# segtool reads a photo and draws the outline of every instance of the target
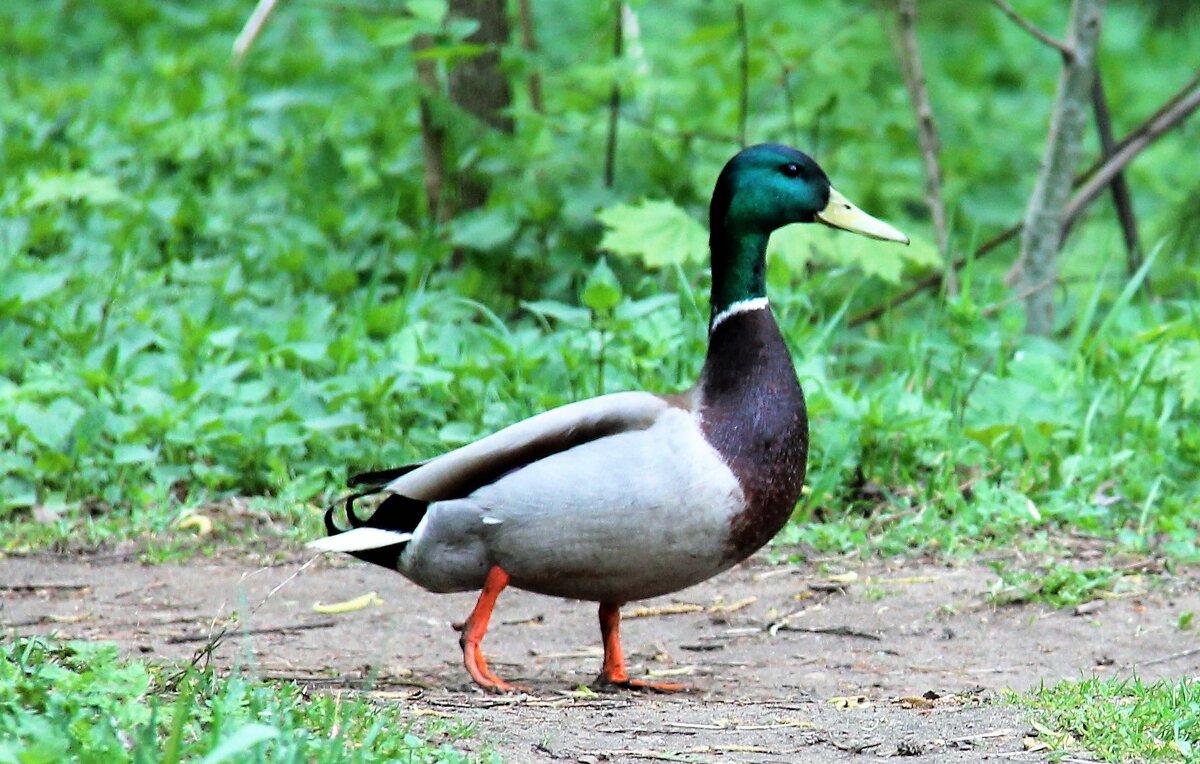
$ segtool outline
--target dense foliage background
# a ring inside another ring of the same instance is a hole
[[[532,2],[539,51],[508,47],[502,57],[514,91],[512,134],[488,128],[418,82],[412,44],[416,34],[435,34],[425,58],[444,73],[479,50],[463,41],[471,22],[445,18],[444,3],[283,2],[240,67],[230,63],[230,45],[251,9],[245,1],[55,0],[0,7],[0,519],[12,524],[0,547],[164,529],[188,511],[227,496],[265,497],[255,507],[313,533],[316,515],[305,502],[327,498],[351,467],[383,466],[430,456],[548,407],[607,390],[686,388],[702,362],[707,293],[703,220],[717,170],[739,148],[740,40],[732,4],[632,2],[621,59],[612,58],[612,8]],[[1144,153],[1128,170],[1153,286],[1126,271],[1122,238],[1106,201],[1065,242],[1058,334],[1050,340],[1025,337],[1021,307],[1001,280],[1016,251],[1011,245],[963,268],[959,295],[930,294],[851,330],[846,319],[943,266],[928,225],[912,113],[894,56],[890,11],[870,3],[749,4],[745,139],[791,143],[816,156],[845,195],[914,236],[909,250],[801,227],[775,236],[769,292],[810,398],[813,438],[809,486],[796,517],[790,538],[844,551],[873,540],[888,550],[1034,539],[1051,528],[1118,535],[1124,544],[1196,556],[1195,511],[1200,492],[1200,318],[1196,310],[1200,200],[1194,119]],[[962,255],[1021,217],[1041,152],[1058,69],[1057,57],[987,5],[927,4],[918,29],[943,146],[952,253]],[[1136,3],[1110,4],[1100,60],[1118,135],[1134,127],[1194,73],[1200,26],[1159,21]],[[485,203],[438,224],[426,205],[419,100],[424,92],[452,148],[453,170],[491,189]],[[622,83],[613,184],[603,177],[612,81]],[[1049,31],[1065,28],[1067,3],[1022,2],[1022,12]],[[530,104],[527,79],[540,74],[545,110]]]

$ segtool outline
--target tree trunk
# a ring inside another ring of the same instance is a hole
[[[1054,284],[1057,278],[1057,256],[1062,237],[1063,212],[1070,195],[1073,175],[1079,159],[1082,136],[1087,125],[1091,101],[1090,94],[1105,0],[1073,0],[1067,44],[1071,52],[1065,59],[1057,90],[1048,138],[1039,173],[1026,210],[1021,240],[1021,252],[1013,270],[1016,293],[1024,295],[1028,333],[1044,336],[1054,330]]]
[[[446,176],[446,130],[434,117],[432,100],[440,89],[435,62],[429,59],[417,56],[415,65],[418,82],[422,88],[419,98],[419,120],[422,138],[423,168],[423,178],[428,214],[437,223],[445,223],[454,212],[447,203],[444,191]],[[432,46],[432,39],[427,35],[420,35],[413,40],[411,46],[414,53],[419,54]]]
[[[480,26],[466,41],[486,46],[487,50],[481,54],[458,63],[451,72],[449,78],[449,94],[455,104],[477,118],[487,127],[511,134],[514,130],[513,118],[507,113],[512,103],[511,87],[501,67],[500,47],[508,43],[510,33],[505,0],[450,0],[450,12],[453,16],[476,19]],[[457,186],[458,211],[474,209],[484,205],[490,188],[483,179],[467,171],[459,176]],[[464,147],[460,146],[457,153],[461,155]]]

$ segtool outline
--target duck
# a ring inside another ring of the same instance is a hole
[[[824,170],[811,157],[792,147],[767,143],[744,148],[727,162],[717,177],[709,208],[711,287],[707,353],[697,382],[681,393],[616,392],[554,408],[504,428],[477,441],[419,463],[355,475],[348,482],[355,491],[325,512],[326,536],[308,543],[313,550],[344,553],[397,572],[431,593],[480,591],[475,607],[459,628],[464,667],[476,686],[499,694],[523,689],[498,677],[488,666],[481,646],[500,593],[510,586],[543,595],[597,603],[603,658],[597,686],[664,692],[688,691],[687,686],[629,676],[619,635],[622,605],[677,592],[726,571],[765,545],[790,520],[806,477],[809,432],[805,400],[789,349],[772,312],[766,291],[766,251],[772,231],[792,223],[817,223],[879,240],[908,244],[907,235],[861,210],[833,188]],[[354,502],[377,493],[382,499],[370,517],[359,517]],[[334,512],[343,505],[349,527],[338,527]]]

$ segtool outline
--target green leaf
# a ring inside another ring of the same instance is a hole
[[[409,0],[405,5],[408,12],[414,17],[432,23],[441,23],[445,18],[448,11],[448,3],[444,0]]]
[[[611,310],[619,304],[622,296],[621,287],[615,275],[607,263],[606,259],[602,257],[587,278],[581,294],[581,302],[595,312],[606,312]]]
[[[259,723],[253,722],[240,727],[231,735],[224,739],[201,760],[199,764],[219,764],[236,759],[256,746],[279,736],[279,730],[274,727]]]
[[[93,174],[85,171],[78,171],[70,173],[49,173],[42,175],[31,175],[26,182],[28,193],[26,204],[28,208],[33,209],[49,206],[61,202],[86,202],[97,206],[108,205],[122,200],[124,196],[112,178]]]
[[[509,241],[515,236],[518,229],[517,222],[501,210],[485,210],[463,214],[451,223],[450,242],[458,247],[481,251],[492,251]]]
[[[297,445],[304,442],[304,437],[297,425],[290,422],[279,422],[268,427],[264,436],[264,444],[268,446],[278,446]]]
[[[68,280],[68,273],[64,271],[57,271],[46,273],[22,273],[5,278],[6,283],[0,289],[0,296],[10,297],[16,300],[20,304],[29,304],[43,299],[52,295],[62,289]]]
[[[599,246],[619,256],[639,258],[647,267],[658,268],[688,262],[702,262],[707,255],[707,233],[703,226],[670,200],[647,200],[638,205],[619,204],[601,211],[597,217],[608,228]]]
[[[362,427],[366,424],[364,416],[358,412],[341,412],[334,414],[305,420],[303,424],[305,428],[318,431],[326,431],[338,429],[344,427]]]
[[[24,426],[33,440],[49,448],[56,449],[61,448],[83,410],[76,404],[65,398],[57,400],[47,408],[31,404],[19,404],[14,412],[14,417],[18,423]]]
[[[116,445],[113,452],[113,463],[119,465],[140,464],[153,465],[158,459],[157,452],[143,445],[137,444]]]
[[[873,275],[890,283],[898,283],[905,267],[931,268],[940,265],[941,259],[935,246],[927,240],[914,238],[909,246],[879,241],[862,236],[818,225],[804,225],[794,224],[777,230],[772,236],[768,246],[769,256],[777,256],[784,260],[791,269],[798,270],[809,260],[859,268],[867,275]]]
[[[541,316],[557,320],[569,325],[582,327],[590,324],[591,317],[588,310],[575,306],[551,300],[521,302],[522,307]]]

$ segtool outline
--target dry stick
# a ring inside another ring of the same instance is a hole
[[[73,591],[90,589],[92,584],[74,583],[34,583],[4,584],[0,584],[0,591],[19,592],[32,592],[38,590],[66,590]]]
[[[223,641],[235,621],[227,619],[216,633],[211,635],[206,643],[195,651],[188,665],[182,668],[167,680],[166,686],[169,690],[176,688],[189,671],[196,666],[203,660],[207,661],[216,649]],[[251,617],[267,603],[272,597],[320,558],[319,553],[303,564],[269,591],[264,598],[247,612],[247,618]],[[243,580],[249,576],[244,574]]]
[[[234,41],[232,51],[235,63],[240,63],[251,46],[259,35],[267,20],[277,3],[277,0],[260,0],[247,20],[243,28]]]
[[[1173,653],[1150,660],[1126,664],[1132,666],[1144,667],[1164,663],[1191,656],[1200,653],[1200,647],[1197,647]]]
[[[293,632],[325,628],[329,628],[338,624],[334,619],[312,622],[271,627],[251,628],[237,631],[236,636],[247,635],[285,634]],[[177,644],[189,642],[205,641],[211,639],[211,634],[207,632],[198,632],[190,634],[168,636],[165,641],[169,644]]]
[[[947,222],[942,189],[942,176],[939,159],[940,141],[927,87],[916,31],[917,8],[916,0],[897,0],[896,11],[899,32],[897,50],[901,71],[917,123],[919,141],[926,177],[926,202],[930,210],[938,250],[944,260],[949,261]],[[947,267],[944,273],[944,286],[948,294],[955,295],[959,291],[954,267]]]
[[[736,22],[740,48],[739,65],[739,93],[738,134],[740,145],[745,148],[747,141],[748,100],[749,78],[749,45],[745,6],[744,1],[740,0],[736,6]]]
[[[1100,176],[1110,177],[1125,167],[1156,139],[1181,122],[1200,106],[1200,75],[1197,75],[1171,97],[1153,114],[1116,144],[1116,154],[1106,159],[1102,158],[1074,178],[1074,182],[1079,189],[1064,210],[1063,221],[1064,230],[1069,229],[1106,184],[1100,183],[1096,191],[1084,198],[1083,189]],[[919,294],[941,283],[941,273],[924,278],[912,287],[884,303],[862,312],[849,320],[848,327],[853,328],[878,318],[887,312],[907,302]],[[980,259],[1014,238],[1021,231],[1021,223],[1015,223],[994,236],[978,248],[971,258],[959,258],[952,266],[958,271],[973,259]]]
[[[883,637],[877,634],[864,631],[847,626],[813,627],[802,627],[798,626],[784,625],[779,630],[858,638],[874,641],[882,641]]]
[[[1059,78],[1047,138],[1035,183],[1027,204],[1022,227],[1020,251],[1005,280],[1023,290],[1048,278],[1057,277],[1065,207],[1070,198],[1073,176],[1078,165],[1086,122],[1087,104],[1095,71],[1095,56],[1098,49],[1105,0],[1072,0],[1068,37],[1075,55],[1065,58]],[[1052,293],[1042,290],[1031,292],[1025,302],[1026,332],[1033,335],[1046,336],[1054,329],[1055,305]]]
[[[615,167],[619,119],[621,99],[619,80],[614,76],[609,102],[609,114],[605,156],[604,179],[606,188],[612,188],[615,180]],[[621,0],[617,0],[613,5],[614,11],[614,33],[613,54],[614,62],[619,61],[623,54],[623,12]]]
[[[1075,51],[1067,44],[1055,38],[1041,30],[1018,14],[1005,0],[992,0],[993,4],[1020,27],[1041,42],[1061,53],[1065,59],[1069,59],[1075,55]]]
[[[1131,199],[1131,194],[1123,171],[1115,176],[1111,185],[1112,196],[1127,250],[1127,271],[1130,276],[1134,275],[1143,263],[1137,228],[1137,222]],[[1102,158],[1111,158],[1116,151],[1116,147],[1107,100],[1105,94],[1100,69],[1097,65],[1091,93],[1094,115],[1101,146]],[[1148,276],[1143,285],[1146,292],[1151,292]],[[1065,240],[1069,232],[1065,227],[1062,235]]]
[[[519,0],[519,18],[523,47],[529,54],[536,54],[539,48],[537,42],[532,9],[530,0]],[[534,111],[540,114],[544,112],[544,104],[540,71],[535,64],[528,78],[528,85],[531,105]]]

